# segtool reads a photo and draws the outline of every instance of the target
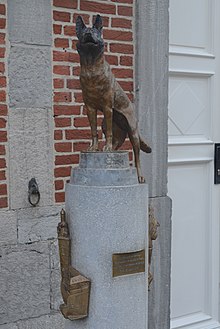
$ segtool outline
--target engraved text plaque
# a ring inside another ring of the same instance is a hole
[[[112,265],[113,277],[134,274],[138,273],[145,272],[145,250],[144,250],[139,251],[126,253],[121,253],[113,254],[112,257]]]

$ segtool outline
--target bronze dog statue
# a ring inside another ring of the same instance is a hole
[[[106,138],[106,143],[104,147],[104,151],[108,151],[117,150],[123,143],[128,135],[133,148],[139,183],[143,183],[145,181],[141,173],[140,160],[140,149],[147,153],[151,153],[151,149],[140,137],[137,128],[137,122],[132,104],[127,96],[116,80],[112,73],[109,65],[104,58],[104,42],[102,38],[102,19],[98,14],[92,28],[86,27],[81,16],[78,16],[76,23],[76,33],[78,38],[77,49],[80,56],[80,63],[81,67],[80,80],[84,102],[87,109],[87,113],[91,128],[92,138],[92,143],[89,149],[91,151],[98,151],[97,120],[97,110],[103,112],[104,118],[102,128]]]

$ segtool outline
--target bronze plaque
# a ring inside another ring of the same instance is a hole
[[[145,250],[140,251],[125,253],[112,254],[112,263],[113,277],[134,274],[138,273],[145,272]]]

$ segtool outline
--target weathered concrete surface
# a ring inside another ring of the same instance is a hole
[[[57,240],[51,243],[50,250],[51,270],[51,309],[54,310],[59,310],[60,305],[63,304],[63,300],[61,294],[60,286],[61,278],[60,266],[59,257],[58,244]]]
[[[168,41],[169,33],[168,16],[169,0],[138,0],[136,3],[136,29],[137,33],[136,59],[136,104],[138,111],[139,126],[141,134],[148,142],[152,148],[152,155],[141,153],[141,159],[143,170],[143,174],[146,178],[149,185],[149,197],[164,196],[167,194],[167,148],[168,100]]]
[[[0,329],[18,329],[17,325],[14,323],[9,323],[11,324],[6,324],[0,325]]]
[[[9,323],[11,324],[6,324],[0,325],[0,329],[18,329],[18,328],[16,324],[17,323]]]
[[[0,250],[0,325],[0,329],[7,329],[34,328],[36,321],[36,328],[44,328],[41,324],[45,321],[46,328],[62,329],[61,325],[64,321],[60,315],[53,316],[37,319],[36,316],[53,312],[59,309],[62,300],[60,290],[60,268],[58,250],[58,245],[55,239],[57,236],[57,225],[60,220],[60,206],[41,207],[20,209],[13,211],[0,211],[0,223],[2,228],[0,231],[0,242],[5,245]],[[17,243],[17,222],[18,224],[18,243],[31,243],[27,245],[9,246],[13,244]],[[33,319],[18,323],[11,323],[22,318],[26,319],[34,317]],[[38,240],[43,240],[46,242],[32,243]],[[8,324],[1,325],[1,324],[8,321]],[[40,290],[37,285],[41,285]],[[38,301],[39,297],[43,300]]]
[[[9,187],[10,191],[10,207],[13,209],[30,207],[28,200],[28,183],[31,178],[35,177],[38,184],[41,195],[39,206],[45,206],[53,203],[53,171],[50,169],[53,168],[52,156],[52,142],[51,131],[52,117],[51,110],[39,109],[14,109],[9,112],[9,146],[10,150],[9,155],[10,179],[10,183]]]
[[[128,151],[116,151],[114,152],[82,152],[80,158],[80,165],[72,171],[72,174],[70,180],[71,184],[90,186],[98,185],[101,186],[120,186],[138,184],[138,180],[136,168],[130,167],[129,162]],[[106,170],[108,170],[108,175],[106,175]]]
[[[15,211],[1,211],[0,214],[0,244],[12,244],[12,245],[17,243],[17,215]]]
[[[0,329],[64,329],[64,319],[62,315],[58,313],[54,314],[38,317],[40,318],[35,318],[27,320],[19,321],[15,323],[0,325]]]
[[[40,188],[41,196],[41,200],[39,206],[49,205],[53,203],[53,173],[51,169],[53,165],[52,143],[53,139],[52,114],[52,88],[51,49],[50,47],[52,39],[51,32],[51,5],[49,0],[9,0],[8,5],[8,24],[10,45],[8,65],[9,81],[9,139],[10,205],[12,209],[22,208],[30,206],[27,200],[27,193],[28,181],[33,177],[35,177]]]
[[[60,212],[61,208],[57,206],[53,206],[51,207],[38,207],[19,210],[17,211],[18,215],[18,239],[19,243],[28,243],[45,240],[57,238],[57,226],[60,219]]]
[[[114,154],[112,151],[112,165],[105,161],[105,154],[100,155],[96,170],[105,166],[105,186],[101,185],[102,179],[93,182],[93,185],[86,186],[83,179],[77,184],[72,184],[72,177],[66,189],[66,208],[71,238],[71,249],[72,265],[84,275],[91,279],[90,311],[89,317],[82,321],[73,322],[67,321],[65,325],[67,329],[113,329],[117,328],[124,329],[147,329],[147,305],[148,291],[147,286],[148,272],[139,273],[112,278],[112,254],[144,250],[148,251],[148,189],[146,184],[133,184],[132,174],[126,178],[131,185],[116,185],[122,180],[118,179],[114,186],[108,184],[109,177],[108,172],[114,165]],[[116,169],[119,177],[125,168],[120,166]],[[90,153],[91,157],[96,157],[96,153]],[[147,251],[145,263],[147,265]]]
[[[4,245],[1,249],[0,266],[0,329],[19,329],[62,328],[63,318],[51,310],[51,301],[56,299],[51,286],[52,265],[51,246],[56,236],[56,227],[59,220],[59,207],[53,206],[53,128],[52,103],[52,78],[51,55],[52,33],[51,0],[7,0],[7,12],[8,18],[7,23],[9,44],[7,42],[9,84],[8,88],[9,100],[8,136],[9,140],[9,188],[10,202],[9,207],[16,211],[8,211],[8,217],[0,211],[0,223],[1,227],[0,238]],[[41,194],[41,199],[39,205],[33,209],[28,202],[28,183],[32,176],[36,178]],[[9,246],[17,242],[21,244],[15,246]],[[60,281],[56,281],[57,287]]]
[[[51,107],[52,90],[51,67],[51,51],[49,47],[40,47],[42,48],[15,46],[12,45],[10,50],[9,59],[9,104],[10,108],[30,108],[28,109],[39,108]]]
[[[152,263],[152,270],[154,274],[154,280],[149,295],[149,310],[148,329],[170,329],[170,255],[171,233],[171,204],[169,198],[166,197],[167,191],[167,150],[168,94],[168,49],[169,27],[169,16],[168,12],[169,4],[169,0],[138,0],[136,3],[136,29],[137,35],[136,58],[136,96],[140,131],[152,148],[152,155],[141,154],[141,160],[143,169],[143,173],[149,185],[149,196],[157,218],[161,225],[158,230],[159,234],[158,239],[154,243],[154,247]]]
[[[171,255],[171,200],[167,197],[161,197],[159,198],[150,198],[150,204],[154,210],[154,214],[160,225],[158,229],[158,237],[156,241],[153,241],[153,251],[151,272],[153,273],[154,279],[151,286],[149,294],[149,305],[148,312],[149,316],[148,321],[148,329],[163,329],[170,328],[170,277]]]
[[[32,44],[43,45],[51,45],[51,35],[52,31],[51,26],[51,0],[7,0],[8,6],[8,11],[9,41],[11,42]]]
[[[64,319],[62,315],[60,314],[53,314],[55,315],[50,315],[44,316],[37,318],[32,319],[25,321],[19,321],[17,325],[17,329],[63,329],[64,327]],[[1,326],[0,329],[2,329]]]
[[[53,205],[51,206],[33,207],[26,209],[19,209],[15,212],[18,214],[18,220],[34,218],[32,219],[39,219],[43,217],[52,216],[59,216],[61,211],[62,207],[61,205]]]
[[[50,313],[50,294],[49,247],[47,242],[41,242],[35,244],[24,246],[6,247],[2,247],[0,251],[0,324],[12,322],[22,319],[32,317],[37,317],[41,315]]]

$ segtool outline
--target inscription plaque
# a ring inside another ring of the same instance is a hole
[[[138,273],[145,272],[145,250],[144,250],[139,251],[126,253],[121,253],[113,254],[112,257],[112,271],[113,277],[134,274]]]

